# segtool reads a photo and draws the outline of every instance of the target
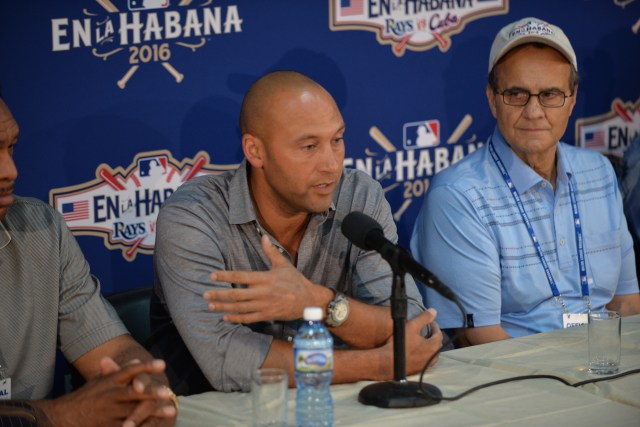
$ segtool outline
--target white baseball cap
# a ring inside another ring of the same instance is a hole
[[[507,53],[514,48],[523,44],[530,43],[541,43],[551,47],[563,54],[576,70],[578,69],[576,55],[569,40],[561,29],[540,19],[532,17],[528,17],[509,24],[502,28],[496,36],[491,48],[489,62],[489,73],[498,61]]]

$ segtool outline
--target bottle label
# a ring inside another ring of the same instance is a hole
[[[300,349],[295,349],[295,365],[297,371],[308,372],[314,372],[332,370],[333,368],[333,349],[314,349],[310,350]]]

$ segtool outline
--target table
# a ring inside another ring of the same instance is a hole
[[[455,401],[444,401],[434,406],[406,409],[384,409],[362,405],[357,400],[358,393],[368,382],[331,386],[335,415],[335,426],[438,426],[537,426],[544,425],[581,426],[601,425],[612,426],[640,426],[640,374],[635,374],[624,378],[573,388],[554,380],[538,379],[514,382],[483,389]],[[553,374],[573,383],[594,377],[586,371],[587,337],[586,325],[570,329],[561,330],[446,352],[442,354],[437,365],[429,370],[425,376],[425,381],[440,388],[444,396],[453,396],[477,385],[517,375],[536,374]],[[179,397],[181,405],[176,427],[224,426],[247,426],[251,424],[251,395],[247,393],[227,393],[212,392],[186,397]],[[640,368],[640,315],[624,318],[622,326],[623,337],[621,371]],[[289,425],[294,427],[295,389],[289,391]],[[419,376],[411,376],[410,380],[417,380]]]
[[[444,357],[467,363],[510,372],[517,375],[540,374],[548,374],[560,377],[571,383],[599,377],[588,373],[587,366],[587,325],[578,327],[532,335],[522,338],[509,340],[447,352]],[[585,385],[581,389],[612,400],[640,408],[640,373],[611,381]],[[622,348],[620,372],[636,369],[640,369],[640,315],[622,318]],[[636,425],[640,427],[640,418]]]

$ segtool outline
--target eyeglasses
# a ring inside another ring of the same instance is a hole
[[[495,92],[496,94],[501,95],[505,104],[513,106],[526,106],[532,96],[536,96],[543,107],[550,108],[559,108],[564,106],[566,98],[573,96],[573,92],[568,95],[559,90],[554,90],[554,89],[542,91],[536,94],[534,94],[528,91],[520,89],[507,89],[501,93],[496,91]]]

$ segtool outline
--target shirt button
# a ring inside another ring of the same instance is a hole
[[[542,182],[541,185],[542,188],[546,188],[547,184],[546,182]]]
[[[565,239],[560,239],[560,245],[563,246],[565,245]]]

